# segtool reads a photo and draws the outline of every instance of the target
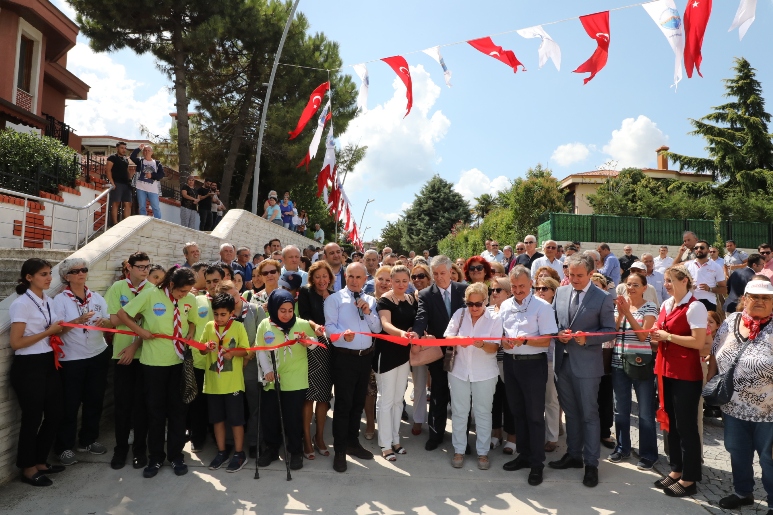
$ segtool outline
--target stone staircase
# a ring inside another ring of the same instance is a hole
[[[20,272],[22,265],[27,259],[35,257],[48,260],[54,266],[71,255],[74,251],[66,250],[32,249],[0,249],[0,300],[3,300],[12,294],[20,276]]]

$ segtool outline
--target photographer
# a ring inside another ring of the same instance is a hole
[[[161,219],[161,211],[159,203],[159,186],[158,182],[166,176],[160,161],[153,159],[153,150],[150,145],[140,144],[139,148],[135,149],[130,155],[130,159],[136,166],[136,172],[137,176],[136,185],[136,189],[140,215],[147,215],[146,204],[149,200],[154,218]],[[137,157],[142,152],[142,158]]]
[[[198,196],[198,210],[200,221],[200,225],[199,230],[204,231],[210,231],[213,227],[212,206],[214,193],[212,189],[212,183],[209,179],[205,179],[202,187],[197,190]]]
[[[220,200],[219,197],[220,192],[217,183],[213,181],[211,184],[212,200],[211,211],[212,215],[212,222],[211,229],[214,229],[222,218],[224,213],[225,207]]]

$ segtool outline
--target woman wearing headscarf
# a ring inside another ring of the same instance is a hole
[[[263,403],[260,416],[265,435],[267,450],[260,454],[258,465],[265,468],[278,458],[282,440],[279,402],[281,402],[282,413],[287,440],[287,450],[290,454],[290,469],[297,470],[303,467],[303,408],[309,383],[308,378],[308,363],[307,348],[310,344],[305,341],[300,341],[273,351],[259,351],[258,356],[264,375]],[[298,318],[295,314],[295,298],[289,291],[277,289],[272,292],[267,301],[268,318],[261,321],[257,329],[256,346],[271,346],[297,339],[315,339],[324,334],[324,326]],[[278,373],[280,380],[281,399],[279,394],[270,392],[276,389],[274,370]]]

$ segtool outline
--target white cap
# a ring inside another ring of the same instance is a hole
[[[634,269],[634,268],[646,271],[646,266],[643,262],[639,261],[635,261],[630,267],[630,269]]]
[[[770,281],[766,280],[755,280],[747,282],[745,289],[745,294],[752,294],[773,295],[773,285]]]

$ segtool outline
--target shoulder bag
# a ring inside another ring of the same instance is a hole
[[[446,347],[444,356],[443,367],[444,371],[449,372],[453,370],[455,358],[457,350],[457,345],[453,345]],[[469,311],[465,309],[462,314],[459,325],[460,329],[463,322],[464,316]],[[458,330],[457,333],[458,336]]]
[[[181,383],[181,393],[182,399],[185,404],[190,404],[196,397],[198,393],[198,387],[194,372],[194,364],[191,346],[186,346],[184,353],[182,378]]]
[[[654,376],[654,368],[653,353],[629,353],[625,352],[625,335],[623,335],[623,346],[621,354],[621,358],[623,370],[630,379],[639,381],[652,379]],[[626,319],[625,324],[629,327],[631,326]]]
[[[739,352],[728,369],[722,374],[718,373],[709,381],[703,386],[702,395],[706,404],[714,406],[720,406],[726,404],[731,400],[734,393],[734,385],[733,385],[735,369],[742,355],[752,341],[750,338],[744,345]]]

